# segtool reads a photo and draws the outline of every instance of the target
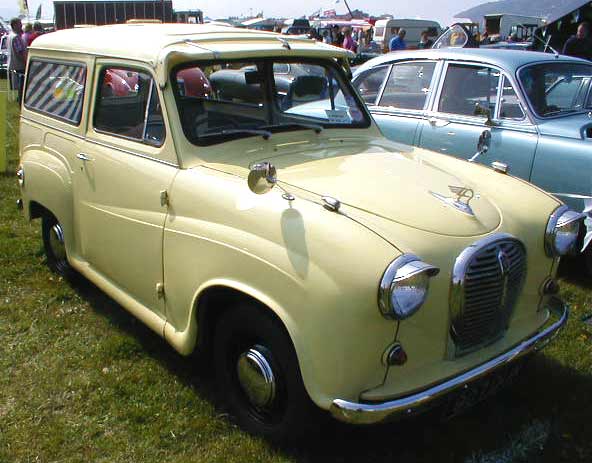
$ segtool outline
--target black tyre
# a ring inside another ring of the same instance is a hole
[[[236,307],[223,314],[217,324],[214,342],[214,357],[217,381],[228,407],[242,428],[253,434],[262,436],[275,441],[290,441],[300,437],[314,426],[319,424],[319,410],[311,401],[303,384],[295,351],[287,333],[281,324],[256,305],[244,304]]]
[[[54,216],[50,214],[45,214],[42,219],[42,235],[44,248],[47,260],[48,267],[55,273],[65,278],[70,279],[74,277],[75,272],[68,262],[67,258],[64,238],[62,226]]]

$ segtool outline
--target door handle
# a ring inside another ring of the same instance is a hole
[[[448,120],[440,119],[435,117],[431,117],[427,119],[430,124],[431,125],[435,127],[443,127],[449,124],[450,123]]]
[[[76,155],[77,158],[81,160],[86,162],[87,161],[93,161],[93,159],[87,155],[83,153],[80,153]]]

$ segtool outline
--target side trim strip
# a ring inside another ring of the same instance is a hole
[[[562,193],[552,192],[551,194],[556,196],[560,196],[565,197],[577,199],[592,199],[592,196],[588,195],[571,194],[567,193]]]
[[[132,155],[164,164],[170,166],[175,167],[179,167],[178,164],[173,163],[160,159],[156,158],[137,152],[129,150],[122,148],[116,147],[112,145],[94,140],[86,139],[87,142],[118,151],[121,152]]]

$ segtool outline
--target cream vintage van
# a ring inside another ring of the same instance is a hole
[[[468,391],[478,399],[488,394],[518,358],[543,346],[567,320],[567,310],[556,296],[555,273],[559,257],[574,248],[582,217],[530,184],[484,166],[388,141],[382,136],[349,82],[346,68],[346,51],[308,40],[220,26],[135,24],[66,30],[39,37],[30,48],[21,121],[19,180],[25,217],[41,219],[48,265],[63,276],[76,272],[89,279],[185,355],[197,349],[211,353],[220,388],[231,411],[245,429],[275,439],[292,437],[316,422],[311,416],[323,410],[342,421],[360,424],[375,423],[420,412],[436,403],[460,409]]]

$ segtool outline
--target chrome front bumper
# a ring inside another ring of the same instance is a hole
[[[545,346],[565,324],[568,318],[568,308],[561,302],[559,313],[561,314],[558,320],[508,351],[476,367],[450,379],[417,393],[386,402],[368,404],[351,402],[339,399],[334,400],[331,405],[330,411],[334,418],[344,422],[355,424],[370,424],[383,422],[403,416],[412,414],[417,411],[426,408],[437,399],[461,388],[469,388],[471,383],[492,373],[502,367],[507,365],[529,353],[539,350]]]

